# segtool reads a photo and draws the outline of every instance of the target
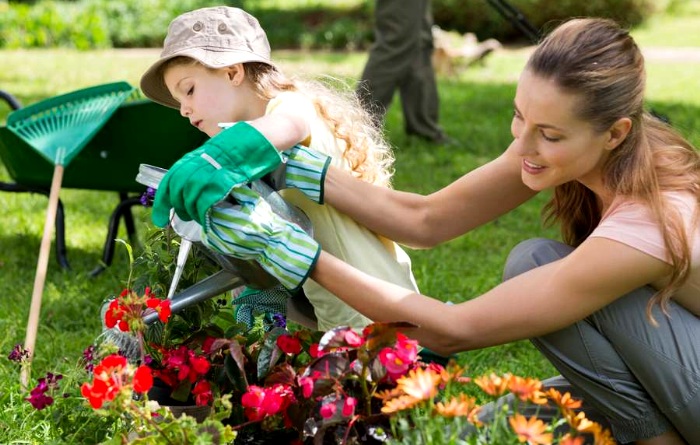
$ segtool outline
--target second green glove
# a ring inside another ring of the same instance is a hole
[[[241,259],[257,261],[260,266],[273,276],[287,289],[295,290],[302,286],[316,263],[321,250],[319,244],[299,226],[276,215],[266,201],[247,186],[240,186],[232,188],[231,195],[239,203],[235,205],[225,202],[212,207],[208,225],[204,232],[204,243],[215,251]]]

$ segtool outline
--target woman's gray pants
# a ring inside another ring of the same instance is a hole
[[[587,417],[600,422],[611,429],[617,441],[627,443],[660,435],[674,427],[688,444],[700,444],[700,319],[672,301],[668,307],[668,317],[656,306],[653,313],[659,326],[655,327],[647,320],[645,312],[649,299],[656,293],[652,288],[646,287],[633,291],[571,326],[531,341],[561,373],[560,377],[545,381],[545,385],[554,386],[582,399]],[[549,239],[532,239],[521,243],[510,252],[504,272],[504,280],[564,257],[574,248]]]

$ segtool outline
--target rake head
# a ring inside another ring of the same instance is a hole
[[[54,164],[67,165],[80,151],[109,119],[116,110],[129,96],[136,89],[125,82],[117,82],[87,88],[47,99],[12,112],[7,118],[7,128],[14,133],[50,162]]]

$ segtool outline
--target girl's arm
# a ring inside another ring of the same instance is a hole
[[[308,138],[310,134],[310,128],[307,122],[301,114],[297,115],[287,113],[277,112],[268,114],[254,120],[247,122],[253,127],[266,137],[278,150],[283,151],[288,149]]]
[[[567,257],[514,277],[480,296],[456,305],[448,305],[429,297],[423,296],[365,274],[324,252],[312,273],[311,278],[367,317],[376,321],[409,321],[420,327],[407,334],[415,338],[423,345],[439,353],[448,354],[534,337],[558,330],[582,319],[630,291],[662,279],[670,273],[669,265],[638,250],[608,239],[593,238],[586,241]]]
[[[342,170],[331,167],[326,177],[324,196],[326,202],[373,231],[404,245],[421,248],[433,246],[461,235],[504,214],[532,197],[536,193],[522,184],[520,158],[506,151],[503,155],[465,175],[445,188],[426,196],[379,187],[357,180]]]

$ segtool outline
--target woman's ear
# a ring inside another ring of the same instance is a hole
[[[606,148],[609,150],[613,150],[623,142],[629,133],[631,129],[632,125],[632,120],[626,117],[624,117],[619,119],[612,125],[608,131],[608,138],[606,142]]]
[[[224,68],[228,77],[229,81],[235,86],[239,86],[243,81],[245,77],[245,69],[243,63],[238,63]]]

